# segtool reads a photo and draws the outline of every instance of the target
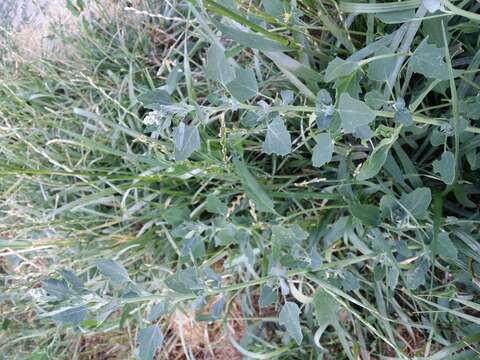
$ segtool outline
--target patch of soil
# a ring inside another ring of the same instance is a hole
[[[158,359],[171,359],[180,360],[187,359],[185,351],[191,351],[195,358],[200,359],[217,359],[240,360],[244,357],[234,348],[230,341],[221,321],[210,322],[202,321],[198,321],[178,311],[172,315],[163,351],[158,357]],[[245,332],[244,321],[234,319],[243,317],[239,302],[234,301],[230,306],[228,317],[234,320],[228,320],[227,326],[228,331],[236,341],[240,341]],[[211,307],[217,299],[213,299],[205,309],[205,312],[209,312]]]
[[[75,14],[67,8],[65,0],[5,0],[3,13],[7,14],[0,18],[0,26],[7,28],[12,37],[13,42],[18,50],[18,55],[24,60],[37,60],[47,54],[50,56],[54,55],[63,58],[74,50],[73,46],[70,46],[60,39],[55,33],[61,33],[71,36],[75,36],[78,32],[82,19],[89,21],[93,19],[98,10],[95,0],[85,1],[85,7],[81,13]],[[114,18],[113,11],[117,8],[112,1],[102,1],[102,8],[108,9],[112,11],[112,18]]]

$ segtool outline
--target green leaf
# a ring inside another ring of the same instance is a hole
[[[363,181],[371,178],[377,175],[382,168],[387,158],[389,150],[398,137],[400,128],[398,128],[391,137],[383,139],[378,146],[374,149],[372,153],[364,163],[361,168],[357,176],[357,179]]]
[[[414,124],[413,118],[410,112],[407,108],[397,110],[394,115],[394,121],[398,123],[406,126],[410,126]]]
[[[426,77],[441,80],[448,80],[449,78],[448,66],[443,59],[445,54],[444,50],[433,45],[427,43],[428,39],[424,39],[419,46],[418,46],[410,60],[410,65],[413,72],[422,74]]]
[[[79,325],[86,317],[88,311],[85,306],[81,306],[72,308],[61,311],[52,316],[52,319],[56,322],[61,325],[65,325],[69,324],[74,325]]]
[[[323,242],[327,247],[331,245],[336,241],[344,236],[345,232],[348,228],[348,225],[349,217],[345,216],[346,217],[341,217],[332,224],[327,232],[324,237]]]
[[[263,151],[268,154],[275,154],[283,156],[288,155],[291,151],[291,137],[283,121],[280,117],[276,117],[267,127],[267,132],[265,140],[263,144]]]
[[[397,267],[393,265],[391,265],[388,269],[386,275],[386,283],[389,288],[393,290],[394,289],[395,289],[398,283],[398,280],[400,272],[399,271]]]
[[[355,130],[352,135],[362,140],[365,140],[370,139],[374,136],[374,132],[373,131],[368,125],[364,125],[355,129]]]
[[[290,56],[286,54],[278,52],[264,52],[264,54],[274,62],[280,69],[284,69],[298,77],[310,82],[319,82],[323,81],[323,77],[317,72],[308,66],[296,60]]]
[[[445,151],[442,155],[440,160],[435,160],[433,163],[433,168],[434,172],[439,174],[441,179],[444,183],[450,185],[454,183],[455,177],[455,157],[453,153],[449,151]]]
[[[110,279],[114,283],[120,285],[131,282],[127,270],[120,264],[113,260],[104,259],[100,259],[96,261],[96,266],[101,274],[106,277]]]
[[[469,199],[469,195],[473,193],[467,190],[469,189],[466,186],[458,185],[454,187],[454,193],[455,197],[458,202],[458,203],[467,208],[473,208],[471,209],[477,208],[477,203],[474,202]]]
[[[221,31],[223,35],[237,42],[242,45],[250,48],[257,49],[262,51],[281,52],[291,50],[291,49],[277,42],[264,37],[264,36],[250,32],[243,31],[226,25],[214,20],[212,20],[216,27]]]
[[[373,226],[378,225],[380,221],[380,211],[378,206],[366,204],[355,203],[355,204],[350,205],[350,211],[352,215],[359,219],[364,225]]]
[[[220,319],[221,316],[224,310],[225,304],[225,298],[222,296],[219,300],[212,305],[212,309],[210,315],[211,318],[214,319]]]
[[[309,233],[302,229],[298,224],[294,224],[294,225],[290,227],[286,227],[281,225],[274,225],[272,228],[272,242],[280,244],[283,246],[291,246],[296,243],[299,243],[307,239],[309,235]]]
[[[197,126],[187,126],[182,121],[174,130],[173,134],[175,146],[174,156],[176,161],[182,161],[187,159],[192,153],[200,148],[200,137],[199,132]]]
[[[352,97],[347,93],[341,93],[340,99],[337,111],[339,114],[341,121],[341,125],[343,129],[346,133],[352,133],[358,128],[370,124],[375,118],[375,112],[368,107],[364,102],[357,100]]]
[[[162,316],[168,313],[169,309],[170,303],[167,299],[164,299],[152,306],[148,318],[149,321],[155,321],[161,317]]]
[[[458,259],[458,251],[456,247],[453,243],[449,236],[447,232],[441,232],[438,237],[437,244],[437,251],[440,256],[447,259]]]
[[[206,208],[208,212],[221,215],[225,215],[227,212],[227,207],[223,202],[222,203],[218,197],[210,193],[207,197],[207,203]]]
[[[295,224],[290,227],[279,225],[274,225],[272,228],[272,255],[275,260],[280,260],[281,254],[281,250],[285,248],[290,248],[297,244],[299,244],[308,238],[309,232],[304,231],[299,225]]]
[[[285,1],[281,0],[262,0],[262,4],[266,12],[270,15],[275,17],[280,20],[284,19],[285,14],[289,13],[290,9],[290,6]]]
[[[215,237],[215,245],[218,246],[222,245],[223,246],[227,245],[236,241],[236,233],[237,235],[236,227],[232,224],[228,224],[223,228],[216,232]]]
[[[462,101],[460,106],[462,111],[466,116],[468,118],[474,120],[480,120],[480,95],[476,95],[478,96],[468,98],[469,101]]]
[[[365,95],[365,103],[370,107],[376,110],[380,109],[387,101],[386,97],[378,90],[372,90]]]
[[[176,292],[183,294],[191,294],[195,290],[201,289],[201,285],[196,270],[192,267],[186,269],[177,271],[175,274],[171,275],[165,279],[165,283],[168,287]]]
[[[347,271],[344,272],[344,277],[342,281],[342,286],[345,291],[355,291],[359,289],[360,287],[360,283],[358,279],[351,272]]]
[[[335,81],[334,87],[336,90],[337,94],[347,93],[354,98],[358,98],[358,96],[362,90],[360,83],[362,77],[360,72],[355,72],[347,76],[339,78]]]
[[[143,103],[144,107],[150,108],[154,105],[169,105],[174,104],[168,92],[162,89],[156,89],[154,90],[150,90],[145,92],[139,96],[138,95],[138,100]]]
[[[244,162],[235,157],[234,157],[233,161],[236,169],[241,178],[242,184],[247,195],[257,206],[258,210],[275,214],[274,205],[272,200],[269,196],[256,180],[245,165]]]
[[[272,288],[268,286],[264,285],[263,287],[262,285],[259,301],[259,306],[262,308],[268,307],[270,305],[276,302],[277,298],[277,292],[272,290]]]
[[[409,9],[405,10],[397,11],[378,13],[374,16],[379,19],[381,21],[387,24],[394,24],[401,23],[409,21],[411,21],[411,19],[415,17],[415,10],[413,9]]]
[[[77,1],[71,0],[67,0],[66,3],[66,8],[75,16],[80,16],[83,11],[84,11],[85,5],[84,1],[82,0],[75,0]],[[22,5],[22,9],[24,6],[26,5]]]
[[[47,292],[49,296],[52,296],[56,298],[61,301],[66,299],[72,295],[72,291],[69,288],[66,281],[62,280],[52,279],[48,279],[41,282],[42,284],[42,288]]]
[[[330,324],[335,324],[337,321],[337,317],[338,305],[334,297],[327,292],[323,288],[318,288],[315,293],[313,301],[317,321],[319,326]]]
[[[422,0],[422,3],[425,8],[431,13],[433,13],[440,10],[441,8],[441,4],[440,0]]]
[[[62,269],[58,271],[61,276],[71,285],[73,289],[79,290],[84,288],[84,284],[82,280],[75,274],[71,271],[66,269]]]
[[[416,263],[412,269],[407,271],[405,275],[405,283],[408,288],[412,290],[416,289],[420,286],[425,284],[425,277],[429,268],[428,263],[425,259],[421,259],[420,261]]]
[[[315,110],[316,118],[316,124],[319,129],[327,129],[330,125],[333,119],[333,116],[335,112],[334,106],[332,104],[332,99],[330,94],[326,89],[321,89],[317,94],[315,101],[316,105],[316,112]]]
[[[280,312],[279,317],[279,324],[285,326],[287,332],[296,342],[299,346],[301,344],[303,337],[300,324],[300,320],[299,316],[300,314],[300,310],[296,303],[286,301]]]
[[[182,247],[180,251],[183,260],[188,261],[192,257],[195,259],[203,259],[205,255],[205,245],[203,240],[197,235],[193,235],[195,236],[188,237],[183,240]]]
[[[232,64],[229,63],[224,54],[224,50],[217,45],[213,44],[209,49],[207,55],[207,62],[205,70],[205,74],[209,79],[218,81],[222,84],[226,86],[230,82],[236,78],[235,70]]]
[[[337,57],[334,60],[330,61],[327,67],[325,75],[325,82],[330,82],[340,77],[348,76],[360,68],[358,62],[355,62],[341,59]]]
[[[380,203],[380,210],[384,218],[385,217],[392,217],[393,215],[393,211],[398,207],[394,196],[390,194],[386,194],[381,198]]]
[[[313,166],[320,167],[327,163],[331,161],[334,149],[334,145],[330,135],[326,133],[323,133],[315,136],[316,144],[313,149],[313,154],[312,158]]]
[[[394,70],[397,59],[396,57],[389,57],[387,58],[382,58],[370,61],[368,65],[368,76],[371,80],[382,81],[386,81]],[[379,56],[393,53],[388,47],[382,46],[375,54],[375,56]]]
[[[291,90],[283,90],[280,92],[282,101],[282,105],[289,105],[294,99],[295,95],[293,91]]]
[[[246,101],[256,96],[258,91],[257,81],[255,75],[254,71],[251,69],[244,69],[239,67],[235,70],[236,78],[232,81],[226,85],[227,90],[231,93],[231,95],[241,102]]]
[[[408,211],[409,215],[415,217],[413,218],[422,219],[426,217],[428,208],[430,205],[432,199],[431,190],[428,188],[422,187],[424,188],[418,188],[411,192],[407,194],[402,194],[400,201],[404,208]]]
[[[156,352],[160,347],[163,342],[164,338],[163,334],[161,330],[158,325],[154,325],[149,327],[143,328],[139,330],[137,340],[139,345],[137,351],[139,360],[152,360]]]
[[[317,111],[322,109],[327,106],[330,106],[332,103],[332,98],[330,94],[327,90],[323,89],[320,89],[317,94],[315,100]]]
[[[179,79],[183,74],[181,71],[181,67],[178,65],[174,67],[174,68],[169,74],[165,85],[161,87],[170,95],[174,92],[177,86]]]
[[[470,149],[466,154],[466,158],[470,166],[471,171],[472,170],[477,170],[479,167],[480,169],[480,159],[477,153],[476,149]]]

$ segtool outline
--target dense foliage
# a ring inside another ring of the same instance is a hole
[[[480,202],[480,5],[477,1],[417,0],[384,3],[325,0],[182,0],[123,3],[117,8],[100,7],[95,19],[84,20],[80,36],[57,33],[71,49],[65,59],[47,55],[39,61],[20,60],[8,40],[2,48],[0,107],[1,198],[0,250],[2,323],[0,345],[5,356],[12,359],[113,358],[193,358],[371,359],[388,358],[466,359],[478,357],[480,334],[479,300]],[[81,18],[83,1],[70,0],[69,9]],[[208,341],[195,332],[196,323],[205,324]]]

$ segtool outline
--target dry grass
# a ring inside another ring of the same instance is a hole
[[[234,320],[241,318],[242,314],[239,303],[235,301],[231,304],[228,316],[229,319],[226,324],[227,331],[221,321],[213,322],[199,321],[195,320],[195,315],[186,315],[179,310],[175,311],[170,319],[164,348],[158,358],[161,359],[172,359],[179,360],[188,359],[186,353],[192,354],[198,359],[225,359],[238,360],[243,359],[241,355],[232,345],[228,338],[227,330],[237,341],[242,338],[245,332],[244,322],[241,320]],[[207,307],[205,307],[204,312],[208,313],[216,299],[212,299]]]

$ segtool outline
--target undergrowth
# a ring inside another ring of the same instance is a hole
[[[389,3],[310,0],[293,1],[174,0],[121,2],[115,6],[99,1],[96,17],[82,20],[80,34],[55,33],[68,47],[65,57],[54,53],[33,61],[20,57],[8,28],[1,29],[0,137],[1,171],[0,238],[1,310],[0,348],[5,359],[69,359],[182,358],[381,359],[385,358],[478,359],[480,335],[479,299],[480,101],[480,5],[477,1],[417,0]],[[68,7],[80,20],[84,1],[70,1]]]

